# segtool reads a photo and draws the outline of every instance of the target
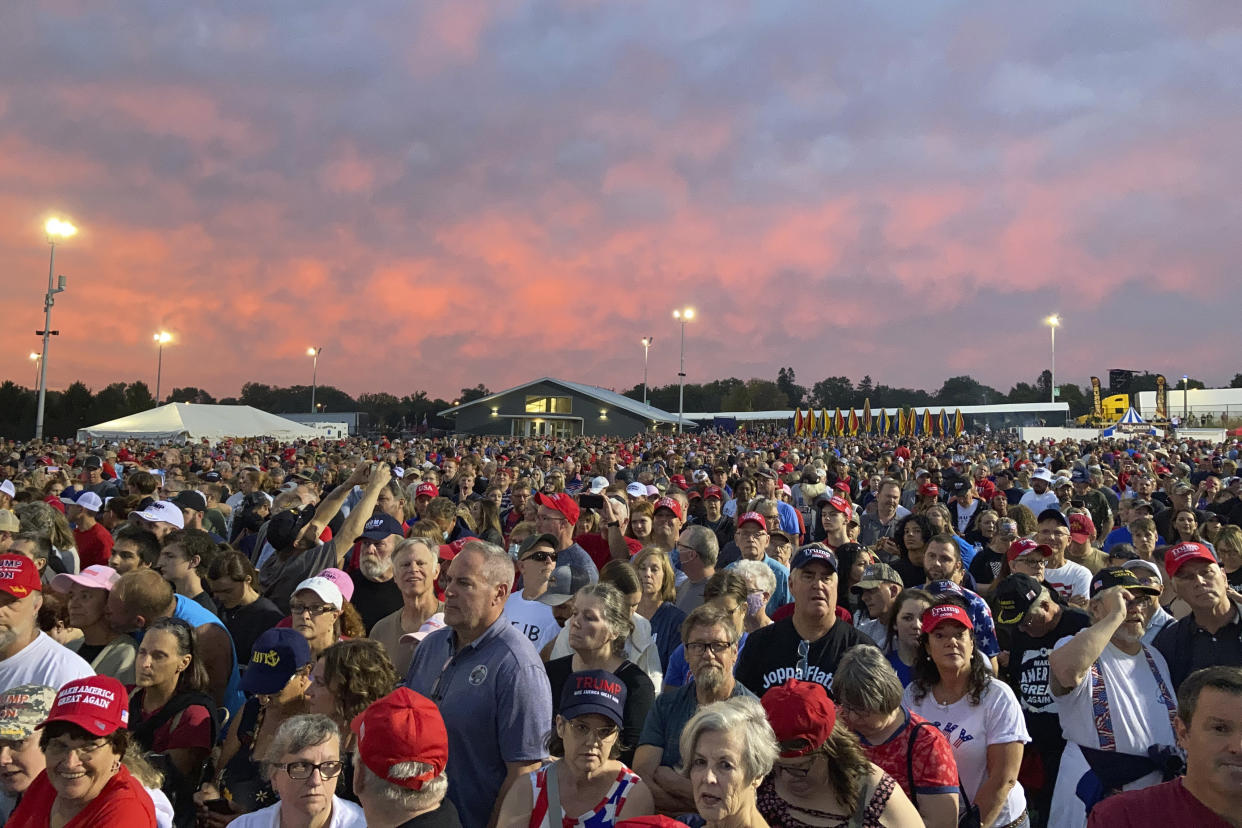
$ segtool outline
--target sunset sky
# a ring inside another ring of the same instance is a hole
[[[642,336],[651,334],[650,384],[676,383],[679,305],[698,311],[687,331],[688,382],[728,376],[773,378],[787,364],[806,386],[830,374],[927,389],[963,372],[1004,390],[1048,367],[1049,333],[1041,318],[1058,311],[1057,379],[1081,384],[1116,367],[1228,382],[1238,371],[1242,192],[1242,3],[851,2],[396,0],[181,3],[156,0],[13,0],[0,15],[0,286],[5,296],[0,375],[30,386],[48,267],[43,221],[55,213],[82,230],[57,249],[56,270],[69,278],[55,305],[49,387],[156,379],[155,331],[177,337],[164,353],[163,391],[190,384],[227,397],[251,380],[281,385],[311,382],[310,345],[322,346],[318,380],[349,391],[446,396],[480,382],[495,390],[545,374],[624,390],[642,380]]]

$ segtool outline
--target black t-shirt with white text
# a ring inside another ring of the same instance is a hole
[[[1091,625],[1090,618],[1086,612],[1072,608],[1064,608],[1058,624],[1047,633],[1036,638],[1017,628],[1012,628],[1010,655],[1007,668],[1009,683],[1020,703],[1033,742],[1036,746],[1058,750],[1065,745],[1051,687],[1049,656],[1056,642],[1065,637],[1071,636]]]
[[[830,694],[832,677],[841,658],[848,649],[859,644],[874,646],[872,639],[849,624],[838,619],[824,636],[808,643],[807,676],[798,675],[800,662],[799,645],[803,640],[789,617],[750,633],[735,670],[735,678],[758,697],[791,678],[814,681],[823,685]]]

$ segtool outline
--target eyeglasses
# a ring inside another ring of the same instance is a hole
[[[80,761],[84,761],[90,758],[96,752],[108,744],[106,740],[79,746],[71,746],[56,740],[50,740],[44,750],[46,756],[56,761],[67,757],[71,754],[76,754]]]
[[[304,780],[310,778],[313,772],[317,770],[322,778],[327,779],[333,778],[341,773],[344,763],[338,760],[331,760],[316,764],[306,761],[298,761],[282,764],[273,762],[273,767],[283,769],[292,780]]]
[[[576,721],[569,721],[569,729],[580,739],[593,738],[600,742],[604,742],[616,736],[619,732],[619,728],[615,725],[610,725],[594,728]]]
[[[783,773],[793,779],[803,779],[807,778],[814,763],[815,756],[811,761],[801,765],[795,766],[791,766],[780,763],[776,763],[774,767],[778,772]]]
[[[567,518],[559,513],[553,514],[537,513],[536,520],[541,520],[547,522],[566,522]]]
[[[685,650],[687,654],[701,655],[708,650],[714,655],[721,655],[733,646],[730,642],[690,642],[685,644]]]
[[[325,604],[319,605],[310,605],[290,603],[290,616],[297,616],[306,613],[313,617],[317,617],[325,613],[337,610],[334,606]]]
[[[557,552],[552,552],[539,551],[533,553],[522,559],[523,560],[529,560],[542,563],[550,561],[555,562],[557,561]]]

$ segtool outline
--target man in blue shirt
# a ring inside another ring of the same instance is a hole
[[[696,811],[689,780],[676,771],[681,762],[679,743],[681,731],[700,706],[738,696],[755,697],[748,689],[734,680],[733,670],[737,657],[738,632],[728,613],[716,606],[706,604],[697,608],[688,615],[682,629],[686,655],[693,679],[683,686],[658,695],[641,733],[633,764],[635,770],[651,789],[658,810],[663,813],[681,813]]]
[[[502,614],[513,577],[513,564],[506,550],[479,540],[469,540],[451,563],[445,588],[444,620],[447,626],[428,635],[419,646],[403,684],[434,701],[439,708],[449,735],[448,775],[453,781],[449,794],[465,826],[491,825],[507,792],[514,783],[525,784],[524,777],[539,768],[546,755],[544,741],[552,725],[551,690],[542,661],[528,639]]]

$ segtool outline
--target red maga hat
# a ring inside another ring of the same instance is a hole
[[[442,717],[436,705],[425,697],[405,687],[401,687],[370,705],[352,720],[351,729],[358,737],[358,752],[364,764],[379,777],[398,786],[420,791],[424,784],[444,771],[448,755],[448,737]],[[392,777],[390,769],[395,765],[413,762],[425,763],[433,769],[413,777]]]
[[[760,700],[778,741],[784,749],[780,753],[781,758],[794,758],[807,755],[821,747],[831,735],[837,718],[837,710],[822,685],[816,682],[788,679],[784,684],[771,688]]]

